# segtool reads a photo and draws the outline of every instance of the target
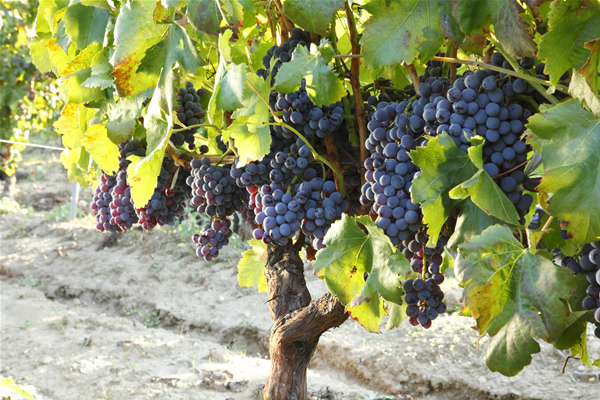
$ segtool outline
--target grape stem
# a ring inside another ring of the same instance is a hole
[[[414,64],[407,64],[406,66],[408,71],[415,91],[418,91],[420,84],[421,84],[418,73]]]
[[[199,124],[191,125],[186,127],[185,125],[181,123],[182,126],[184,126],[184,128],[177,129],[173,129],[172,132],[173,133],[181,132],[186,131],[190,129],[202,127],[210,127],[216,130],[220,133],[222,131],[217,126],[210,124]]]
[[[359,135],[360,160],[362,166],[366,160],[370,155],[365,144],[369,135],[367,128],[367,114],[364,109],[360,87],[360,59],[360,45],[358,41],[358,33],[353,12],[349,4],[345,2],[345,10],[349,32],[350,41],[353,55],[351,65],[350,80],[354,99],[355,115],[355,120]],[[361,181],[363,185],[366,182],[364,174],[361,174]]]
[[[491,178],[494,179],[509,173],[515,170],[524,165],[532,159],[527,159],[526,161],[522,162],[522,163],[517,165],[511,169],[504,172],[493,177]]]
[[[422,261],[422,278],[425,282],[426,278],[426,270],[427,272],[426,265],[426,259],[425,244],[423,244],[422,249],[423,256]]]
[[[219,159],[216,164],[220,164],[226,156],[232,153],[234,151],[230,148],[224,153],[223,153]]]
[[[490,34],[490,40],[494,43],[496,50],[500,52],[511,65],[516,72],[522,69],[515,60],[508,54],[503,50],[499,42]],[[553,96],[545,92],[546,91],[536,79],[535,81],[531,79],[533,77],[529,77],[530,85],[535,89],[545,98],[553,105],[558,104],[558,100]],[[548,85],[552,86],[548,80]],[[527,77],[527,74],[522,74]]]
[[[535,244],[536,248],[540,241],[543,236],[547,231],[554,218],[553,216],[550,216],[542,228],[540,232],[541,232],[541,234],[537,239]]]

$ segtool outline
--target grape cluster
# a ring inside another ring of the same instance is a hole
[[[197,234],[193,235],[192,239],[196,245],[196,255],[199,257],[203,257],[205,261],[210,261],[218,256],[221,248],[229,243],[229,238],[232,234],[231,225],[231,221],[227,219],[223,219],[215,218],[209,223],[205,225],[201,235]]]
[[[253,232],[253,237],[258,240],[262,240],[266,244],[274,242],[284,245],[294,236],[300,227],[300,221],[305,217],[301,202],[293,195],[289,192],[284,192],[280,183],[273,183],[262,186],[257,192],[252,194],[256,212],[255,222],[263,228],[256,228]]]
[[[135,206],[131,197],[131,190],[127,180],[127,167],[132,163],[127,158],[132,155],[142,157],[146,157],[146,150],[138,140],[129,140],[119,145],[120,158],[119,162],[120,170],[116,176],[116,184],[112,193],[112,200],[110,205],[111,211],[111,224],[119,226],[123,231],[130,229],[134,224],[138,223],[138,217],[135,212]]]
[[[298,186],[297,190],[303,199],[310,196],[309,200],[304,205],[306,212],[306,218],[302,224],[302,229],[307,238],[312,239],[312,245],[315,250],[319,250],[326,247],[323,242],[324,237],[333,223],[341,218],[341,214],[348,211],[350,205],[336,189],[336,184],[332,181],[324,181],[320,178],[315,177],[308,182],[304,182]]]
[[[439,286],[444,282],[444,275],[439,271],[443,260],[441,253],[447,241],[446,237],[440,236],[435,248],[425,247],[429,238],[425,232],[421,231],[411,235],[401,243],[404,247],[403,253],[410,262],[412,271],[421,275],[421,278],[404,281],[405,299],[408,306],[406,311],[413,326],[420,324],[425,328],[429,328],[432,321],[440,314],[446,311],[446,306],[443,300],[444,294]]]
[[[139,222],[145,230],[151,229],[158,225],[172,224],[178,215],[182,214],[185,206],[186,193],[190,193],[185,187],[184,177],[175,181],[167,169],[166,170],[169,160],[165,158],[157,179],[157,185],[149,201],[144,207],[136,208],[136,212],[139,218]]]
[[[221,166],[213,165],[208,157],[204,157],[202,160],[196,159],[192,160],[191,165],[191,172],[186,182],[192,191],[193,197],[190,204],[194,207],[197,207],[197,211],[210,217],[217,217],[222,219],[233,214],[240,203],[240,197],[234,194],[238,189],[235,182],[235,178],[230,175],[230,165]]]
[[[110,205],[112,201],[112,191],[116,184],[116,177],[108,174],[103,171],[99,183],[94,190],[94,194],[91,207],[97,223],[95,228],[101,231],[116,232],[121,232],[121,228],[116,224],[111,224],[111,210]]]
[[[600,338],[600,241],[596,241],[585,245],[578,263],[573,257],[565,257],[562,261],[562,266],[566,267],[572,270],[576,273],[585,274],[589,285],[586,290],[586,296],[583,300],[582,305],[582,310],[594,310],[594,318],[596,322],[595,336]]]
[[[364,165],[366,169],[365,176],[366,182],[361,189],[360,203],[366,206],[371,205],[372,214],[377,216],[376,225],[385,231],[395,246],[410,236],[411,232],[417,232],[422,226],[422,217],[419,205],[411,202],[409,192],[413,180],[417,175],[418,169],[410,160],[408,152],[424,141],[408,124],[408,117],[404,112],[408,103],[404,101],[400,103],[378,103],[378,110],[371,115],[367,126],[370,132],[366,145],[371,152],[371,157],[365,160]]]
[[[188,126],[202,124],[206,114],[200,103],[200,98],[206,94],[203,88],[196,90],[192,82],[187,82],[184,88],[180,88],[178,96],[178,104],[177,116],[180,122]],[[175,133],[171,138],[172,142],[177,146],[183,146],[186,142],[190,150],[194,149],[194,145],[195,139],[194,135],[198,130],[198,128],[192,128],[184,131]],[[184,127],[177,124],[173,127],[176,129],[181,129]]]
[[[300,89],[295,92],[287,94],[282,93],[272,94],[271,106],[278,111],[284,111],[282,118],[284,122],[303,134],[307,137],[315,136],[322,138],[341,129],[344,122],[344,114],[343,105],[341,101],[328,106],[316,107],[307,94],[305,86],[305,81],[303,79]],[[292,138],[296,136],[293,131],[286,127],[272,126],[276,134],[288,138]]]
[[[416,279],[409,279],[403,282],[403,288],[405,292],[405,300],[408,306],[406,311],[410,324],[414,326],[420,325],[427,329],[431,327],[432,321],[438,317],[438,315],[446,311],[446,306],[443,301],[444,294],[435,279],[431,278],[425,280],[418,278]]]

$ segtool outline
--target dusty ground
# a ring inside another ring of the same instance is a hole
[[[206,263],[195,257],[189,235],[194,228],[189,219],[177,228],[157,229],[142,237],[153,258],[142,245],[140,230],[113,236],[97,232],[86,207],[91,197],[90,190],[82,190],[80,204],[82,212],[74,222],[67,222],[70,187],[56,153],[36,150],[26,154],[23,166],[29,177],[17,183],[17,200],[27,210],[0,215],[0,262],[2,327],[0,376],[11,376],[38,399],[70,400],[125,399],[258,399],[269,369],[267,338],[271,322],[264,293],[258,294],[255,288],[238,288],[235,268],[245,245],[236,239],[218,262]],[[323,336],[309,372],[309,387],[312,399],[400,399],[407,395],[430,400],[455,399],[600,399],[597,377],[586,372],[574,359],[568,362],[565,375],[560,373],[566,356],[542,342],[542,351],[518,377],[508,378],[488,371],[482,359],[488,341],[471,328],[473,320],[453,315],[437,319],[430,330],[416,329],[403,322],[400,328],[381,335],[368,334],[352,320]],[[308,263],[306,275],[313,298],[323,294],[326,286],[311,273]],[[600,356],[600,341],[589,335],[589,350],[596,358]],[[457,303],[460,293],[448,280],[447,295]],[[0,399],[22,398],[5,390],[0,391]]]

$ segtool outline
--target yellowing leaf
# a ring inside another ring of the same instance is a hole
[[[146,205],[152,196],[156,187],[158,179],[165,153],[165,148],[155,152],[149,161],[138,156],[133,155],[127,158],[132,161],[127,170],[127,178],[130,185],[133,202],[138,208]]]
[[[89,127],[85,133],[86,137],[81,140],[81,145],[85,146],[86,150],[92,157],[95,162],[99,165],[102,170],[112,175],[119,171],[119,158],[120,156],[118,146],[109,139],[105,124],[97,124]]]
[[[259,293],[267,290],[267,281],[264,272],[268,253],[266,245],[261,240],[251,239],[249,243],[253,248],[242,253],[242,258],[238,264],[238,281],[240,287],[246,287],[257,286]]]

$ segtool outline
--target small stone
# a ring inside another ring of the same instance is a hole
[[[41,364],[47,365],[53,362],[54,361],[53,357],[49,356],[44,356],[41,361],[43,363]]]
[[[229,350],[222,348],[214,348],[210,350],[209,354],[212,359],[218,362],[222,363],[226,363],[230,362],[234,359],[236,354],[233,352]]]
[[[488,380],[483,376],[481,376],[478,378],[478,382],[483,385],[487,383]]]

